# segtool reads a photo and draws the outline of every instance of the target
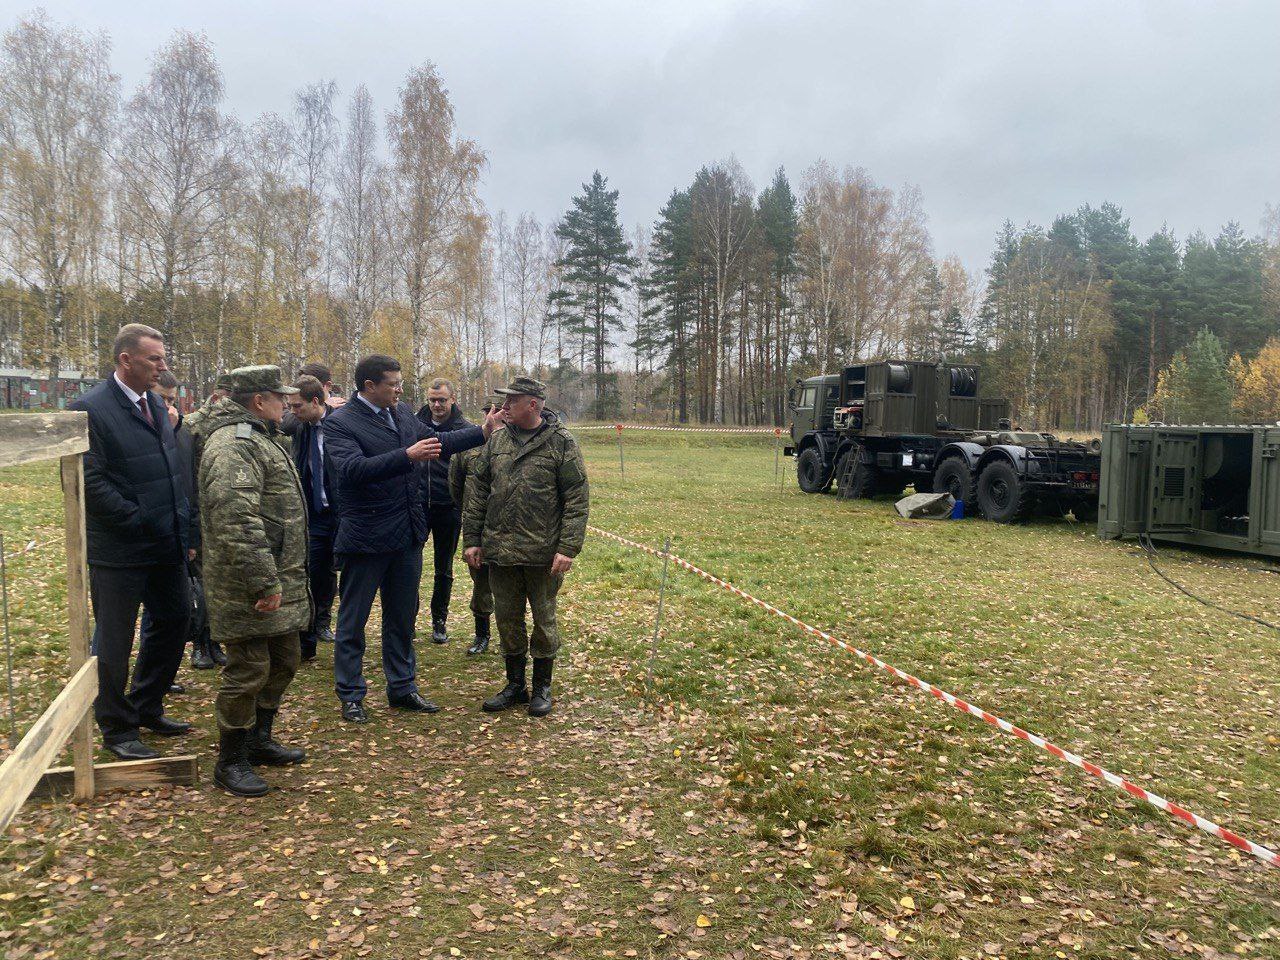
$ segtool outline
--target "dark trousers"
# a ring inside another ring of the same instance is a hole
[[[334,557],[333,548],[336,529],[328,519],[318,520],[312,516],[309,528],[308,557],[308,574],[314,606],[314,617],[311,629],[301,633],[301,647],[303,656],[312,657],[316,654],[318,634],[331,625],[331,611],[337,588],[337,575],[334,569]]]
[[[453,565],[461,528],[461,510],[451,503],[445,506],[433,505],[427,508],[426,513],[429,529],[429,538],[432,542],[434,575],[430,609],[433,620],[447,618],[453,581]]]
[[[184,564],[176,558],[170,563],[134,568],[90,566],[90,587],[95,623],[91,649],[98,658],[99,689],[93,709],[105,744],[116,743],[138,738],[140,721],[153,719],[163,714],[163,699],[175,678],[182,659],[191,613],[188,579]],[[148,622],[142,633],[130,688],[129,667],[140,604],[149,610]]]
[[[336,693],[342,702],[361,701],[366,696],[367,686],[363,673],[363,661],[366,644],[365,630],[375,596],[380,594],[382,610],[382,657],[388,698],[398,698],[416,691],[416,657],[413,644],[419,601],[418,593],[422,569],[422,548],[421,544],[401,550],[375,554],[349,554],[343,556],[339,584],[340,599],[335,636],[334,664]]]
[[[208,651],[211,645],[211,633],[208,618],[207,606],[201,578],[193,572],[188,581],[190,590],[191,610],[186,639],[195,650],[203,649]],[[145,637],[153,630],[151,612],[143,605],[140,624],[140,634]]]

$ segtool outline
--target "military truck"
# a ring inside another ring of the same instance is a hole
[[[1085,523],[1096,521],[1100,470],[1100,445],[1058,440],[1053,434],[1021,431],[1011,425],[1007,400],[980,397],[978,367],[905,360],[859,361],[837,372],[798,380],[788,396],[792,407],[791,441],[785,453],[796,458],[797,483],[804,492],[820,493],[834,486],[844,499],[901,494],[909,484],[918,492],[947,492],[966,504],[966,512],[1007,524],[1037,515],[1064,516],[1069,512]]]

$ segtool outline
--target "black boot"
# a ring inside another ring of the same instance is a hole
[[[217,665],[212,658],[209,648],[209,641],[206,636],[199,636],[192,642],[191,665],[193,669],[202,670],[213,669]]]
[[[210,656],[216,665],[223,666],[227,663],[227,658],[220,644],[215,641],[209,640],[209,650]]]
[[[498,693],[483,702],[482,709],[486,712],[500,712],[517,704],[529,702],[529,693],[525,685],[526,659],[524,655],[505,657],[507,685]]]
[[[487,652],[491,637],[489,616],[476,615],[475,620],[475,638],[472,645],[467,650],[467,655],[478,655]]]
[[[299,748],[286,747],[273,738],[272,729],[277,711],[257,708],[257,726],[250,733],[248,740],[248,759],[250,764],[255,765],[281,766],[300,763],[305,759],[305,751]]]
[[[446,644],[448,640],[446,629],[447,621],[447,614],[439,616],[432,614],[432,642],[436,644]]]
[[[227,730],[220,730],[220,755],[214,769],[213,779],[215,784],[235,795],[245,797],[261,796],[270,790],[267,783],[261,779],[251,767],[248,758],[248,739],[250,731],[241,729]]]
[[[544,716],[552,711],[551,688],[554,658],[533,658],[533,667],[532,697],[529,703],[528,712],[531,716]]]

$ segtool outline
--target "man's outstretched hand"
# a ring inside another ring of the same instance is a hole
[[[418,441],[405,450],[409,458],[412,462],[423,462],[438,459],[441,455],[442,446],[438,438],[426,438]]]
[[[486,438],[490,437],[494,431],[502,428],[507,423],[507,416],[505,411],[501,408],[495,408],[486,415],[482,430]]]

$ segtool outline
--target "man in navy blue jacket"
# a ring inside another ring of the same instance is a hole
[[[453,503],[449,485],[450,456],[443,452],[441,457],[428,463],[424,472],[422,493],[429,538],[433,545],[433,587],[430,603],[433,643],[447,644],[447,623],[453,579],[452,568],[461,530],[461,505]],[[426,393],[426,402],[417,413],[419,420],[440,434],[473,426],[464,416],[454,400],[454,389],[451,382],[441,377],[431,382]]]
[[[164,404],[151,391],[167,368],[165,344],[161,332],[141,324],[127,324],[118,333],[113,349],[115,373],[68,406],[89,413],[89,449],[84,458],[86,526],[90,587],[95,620],[92,649],[98,660],[99,687],[94,712],[107,750],[126,760],[154,758],[157,754],[140,741],[140,727],[164,736],[184,735],[191,726],[164,716],[164,701],[181,663],[191,610],[186,564],[190,558],[189,511],[175,435]],[[129,665],[139,608],[144,602],[151,616],[143,633],[129,691]]]
[[[306,498],[308,526],[308,574],[314,609],[312,625],[300,637],[302,662],[308,662],[316,657],[318,641],[334,642],[334,635],[330,629],[332,604],[336,593],[333,546],[336,533],[335,501],[337,484],[332,460],[325,456],[325,421],[332,411],[326,402],[325,388],[317,377],[303,374],[293,384],[298,392],[287,397],[289,409],[297,424],[293,437],[293,457]]]
[[[423,551],[427,529],[420,491],[424,464],[445,452],[454,453],[481,445],[501,420],[501,414],[490,415],[483,427],[464,428],[440,435],[417,419],[408,405],[400,402],[402,379],[400,364],[391,356],[373,355],[360,360],[354,373],[358,394],[325,419],[325,456],[332,462],[337,481],[337,532],[333,548],[340,572],[338,618],[334,652],[335,684],[343,718],[354,723],[368,721],[362,704],[368,687],[362,674],[366,624],[376,594],[382,597],[382,656],[389,704],[394,708],[434,714],[439,707],[422,697],[416,686],[416,659],[413,645]]]

